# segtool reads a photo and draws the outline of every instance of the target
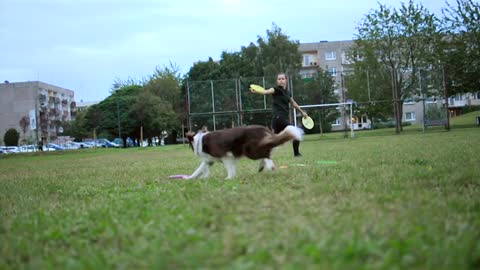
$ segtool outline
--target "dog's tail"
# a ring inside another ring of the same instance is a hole
[[[303,140],[303,134],[304,134],[303,130],[294,126],[290,125],[283,130],[283,131],[278,134],[273,134],[264,138],[262,142],[260,143],[263,145],[269,145],[273,147],[275,147],[291,140],[296,140],[300,141]]]

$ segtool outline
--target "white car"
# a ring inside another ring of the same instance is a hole
[[[18,147],[14,146],[0,146],[0,150],[1,149],[3,153],[19,153],[19,151]]]
[[[64,144],[64,147],[67,149],[77,149],[90,148],[93,146],[89,143],[85,142],[68,142]]]
[[[28,152],[36,152],[38,151],[38,147],[35,145],[23,145],[17,148],[20,150],[18,151],[23,153]]]

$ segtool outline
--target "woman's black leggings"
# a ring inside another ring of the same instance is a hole
[[[290,125],[289,121],[285,118],[278,116],[274,116],[272,120],[272,128],[275,134],[277,134],[284,130],[288,125]],[[299,148],[300,143],[298,140],[294,140],[292,144],[293,144],[293,149],[295,157],[300,155]]]

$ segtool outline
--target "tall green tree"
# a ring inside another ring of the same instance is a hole
[[[144,84],[143,88],[148,92],[158,97],[162,100],[168,104],[168,108],[173,111],[181,118],[184,112],[184,99],[181,97],[184,95],[181,87],[182,85],[182,79],[178,67],[171,63],[169,67],[165,66],[161,69],[157,67],[153,75],[149,77],[148,81]],[[175,121],[177,119],[172,119]]]
[[[201,61],[194,64],[187,74],[187,80],[194,81],[228,79],[243,77],[251,77],[274,76],[281,72],[284,72],[292,76],[297,74],[301,67],[301,53],[298,51],[299,41],[290,39],[276,24],[272,24],[272,29],[266,31],[266,37],[257,36],[257,44],[251,43],[247,46],[242,46],[239,52],[222,52],[220,61],[214,61],[211,57],[206,61]]]
[[[448,88],[450,94],[460,93],[480,90],[480,2],[471,0],[456,0],[456,5],[452,5],[447,2],[448,7],[443,10],[443,20],[446,36],[444,45],[440,53],[442,59],[446,66],[449,84]]]
[[[401,129],[402,108],[403,100],[414,95],[419,94],[420,89],[418,88],[417,77],[418,70],[424,68],[428,68],[430,64],[434,64],[436,60],[429,56],[434,54],[437,41],[440,37],[440,33],[438,25],[438,19],[430,12],[420,4],[416,4],[411,0],[407,3],[402,3],[400,9],[389,8],[385,5],[380,4],[378,10],[374,10],[363,19],[357,29],[358,31],[355,50],[366,57],[370,55],[365,51],[370,50],[374,52],[373,56],[381,62],[384,68],[390,72],[392,85],[392,102],[394,110],[394,117],[396,121],[396,132],[399,133]]]
[[[220,67],[220,63],[215,61],[210,57],[207,61],[201,61],[194,63],[194,64],[190,69],[187,75],[188,79],[193,81],[197,81],[214,80],[221,79]]]
[[[373,124],[376,119],[386,119],[391,117],[392,105],[391,72],[385,68],[384,64],[376,58],[374,48],[368,43],[362,43],[362,53],[355,49],[351,51],[349,57],[353,63],[353,71],[344,76],[345,86],[348,90],[348,98],[354,100],[356,104],[355,109],[355,113],[361,115],[366,114]],[[352,47],[356,48],[356,44]]]
[[[128,137],[137,138],[139,133],[135,129],[139,126],[135,124],[135,120],[130,117],[131,108],[135,102],[136,97],[142,88],[141,85],[134,84],[132,85],[121,86],[114,91],[112,91],[112,94],[103,101],[88,108],[85,118],[85,129],[92,131],[96,129],[97,134],[105,134],[110,139],[117,137],[119,132],[118,126],[118,122],[120,122],[121,135],[124,140]]]
[[[73,137],[74,141],[78,141],[78,142],[82,141],[83,138],[90,138],[91,136],[90,132],[86,129],[87,124],[86,123],[86,117],[87,111],[81,111],[76,114],[75,119],[75,120],[69,122],[65,122],[64,125],[64,135]]]
[[[238,93],[241,97],[244,110],[253,109],[263,109],[264,101],[256,96],[236,91],[247,90],[250,83],[263,84],[262,76],[267,77],[266,86],[275,84],[274,78],[280,71],[296,77],[301,66],[301,55],[298,50],[299,42],[290,39],[277,25],[273,24],[272,29],[267,31],[266,37],[257,36],[257,44],[250,42],[248,46],[242,46],[239,52],[222,52],[220,61],[215,61],[211,58],[205,62],[198,62],[194,64],[187,74],[183,87],[189,90],[189,99],[191,106],[191,113],[211,113],[214,108],[225,111],[236,110],[236,100]],[[212,99],[212,83],[215,95]],[[240,79],[239,83],[234,80]]]
[[[301,67],[301,54],[298,50],[299,42],[290,40],[286,34],[282,33],[281,28],[274,23],[271,30],[267,30],[267,37],[258,37],[257,41],[260,53],[259,58],[260,62],[263,66],[263,76],[274,76],[280,73],[284,72],[291,76],[295,76],[298,74]]]
[[[134,136],[142,139],[147,138],[151,139],[153,137],[161,135],[162,131],[166,130],[170,130],[173,126],[177,124],[176,115],[172,108],[171,104],[147,90],[143,89],[136,97],[135,102],[131,108],[130,117],[135,120],[135,130],[143,130],[142,138],[139,133],[138,136]]]

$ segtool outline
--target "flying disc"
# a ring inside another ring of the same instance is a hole
[[[304,127],[308,129],[312,129],[314,125],[314,122],[312,118],[308,116],[306,116],[302,118],[302,123]]]
[[[262,87],[258,85],[252,84],[251,83],[250,87],[252,90],[258,93],[264,93],[265,91],[266,90]]]
[[[172,175],[168,177],[171,179],[185,179],[189,177],[189,175],[185,175],[180,174],[176,175]]]

